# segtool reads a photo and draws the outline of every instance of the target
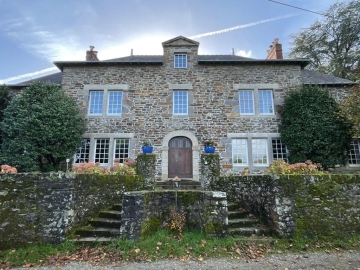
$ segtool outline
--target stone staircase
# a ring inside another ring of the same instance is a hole
[[[107,242],[112,240],[120,236],[121,217],[122,205],[120,204],[114,204],[109,210],[105,210],[100,212],[97,218],[89,219],[87,226],[82,227],[76,230],[74,242],[84,243],[101,242]]]
[[[244,237],[244,240],[250,240],[251,237],[254,240],[267,239],[267,236],[271,235],[271,231],[266,225],[262,224],[260,220],[255,217],[249,212],[242,208],[237,204],[228,201],[228,227],[229,235],[234,236],[232,237],[240,236]]]

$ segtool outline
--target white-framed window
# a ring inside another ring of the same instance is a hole
[[[174,57],[174,68],[187,68],[187,54],[175,54]]]
[[[108,94],[108,102],[107,113],[110,115],[120,115],[122,111],[122,91],[109,91]]]
[[[188,91],[173,91],[173,114],[176,115],[187,115],[188,113]]]
[[[129,139],[115,139],[114,146],[114,159],[119,159],[120,164],[121,163],[124,163],[125,159],[129,157]]]
[[[284,143],[282,143],[281,139],[272,139],[272,156],[273,160],[283,160],[287,162],[288,160],[288,152],[286,147]]]
[[[258,90],[259,109],[259,114],[264,115],[270,115],[274,114],[273,94],[272,90]]]
[[[241,90],[239,93],[240,111],[241,114],[244,115],[252,115],[255,113],[254,96],[254,91],[252,90]]]
[[[104,95],[104,91],[90,91],[89,109],[88,113],[90,114],[88,115],[102,115],[103,111],[103,105]]]
[[[251,142],[252,156],[252,160],[253,166],[262,166],[267,165],[269,164],[268,160],[268,156],[267,139],[252,139]]]
[[[119,163],[124,163],[125,159],[129,158],[130,150],[130,139],[134,134],[123,134],[124,137],[119,137],[120,134],[116,134],[106,133],[102,134],[92,133],[88,133],[84,135],[88,137],[83,139],[83,145],[77,149],[74,159],[73,164],[76,165],[87,162],[99,162],[101,166],[109,166],[113,165],[115,159],[119,159]]]
[[[232,146],[232,162],[233,166],[237,167],[249,167],[253,169],[259,168],[262,169],[265,167],[269,166],[271,159],[269,148],[271,147],[271,138],[253,138],[250,136],[243,136],[247,138],[233,138],[231,142]]]
[[[244,166],[248,165],[248,154],[247,139],[233,139],[232,142],[232,156],[233,164],[236,165],[240,165]]]
[[[240,115],[274,115],[273,91],[268,89],[256,89],[252,90],[239,90],[239,101]]]
[[[110,139],[95,139],[95,150],[94,161],[95,163],[99,162],[102,165],[108,165],[109,163],[109,157],[110,143]]]
[[[89,162],[90,158],[90,139],[88,138],[84,138],[83,141],[82,146],[78,148],[76,154],[75,153],[74,163],[77,164],[88,162]]]
[[[348,161],[349,165],[356,165],[360,164],[360,139],[355,139],[351,142],[350,147],[350,149],[348,157]]]
[[[118,90],[90,90],[89,93],[89,102],[88,115],[94,116],[113,115],[121,115],[122,111],[122,106],[123,92]],[[104,106],[106,108],[104,111]]]

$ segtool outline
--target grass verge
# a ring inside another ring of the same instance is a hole
[[[250,242],[243,238],[237,238],[229,237],[225,239],[212,238],[210,239],[200,232],[189,231],[185,232],[181,235],[175,235],[166,230],[161,230],[156,233],[148,237],[138,241],[132,240],[118,239],[105,245],[80,246],[71,241],[67,241],[59,245],[30,246],[25,248],[13,249],[0,252],[0,269],[6,269],[10,267],[19,266],[28,267],[42,265],[62,265],[72,261],[89,262],[95,264],[132,262],[135,261],[154,261],[164,259],[177,259],[182,261],[195,260],[202,261],[208,258],[228,257],[235,259],[244,259],[248,260],[260,258],[270,253],[299,252],[312,252],[317,251],[332,252],[336,252],[348,250],[360,250],[360,235],[355,235],[345,239],[337,239],[329,241],[318,241],[311,239],[300,239],[296,240],[282,239],[276,239],[272,241],[264,243],[258,242]]]

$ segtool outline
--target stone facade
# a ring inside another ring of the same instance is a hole
[[[202,141],[210,138],[218,143],[216,151],[220,158],[222,173],[239,173],[249,166],[251,171],[263,171],[274,157],[272,139],[280,139],[278,127],[280,120],[279,110],[286,94],[289,90],[302,84],[302,74],[301,70],[306,63],[299,61],[272,59],[258,61],[235,56],[198,56],[199,43],[182,37],[178,37],[163,43],[164,53],[160,56],[137,58],[133,56],[103,62],[59,62],[55,63],[63,72],[62,89],[76,100],[86,118],[87,130],[85,137],[90,139],[90,161],[94,161],[95,139],[118,138],[128,138],[130,142],[129,156],[134,159],[140,153],[142,142],[150,139],[153,143],[156,156],[156,180],[168,180],[169,143],[172,138],[183,135],[192,141],[192,175],[194,180],[200,180],[200,156],[203,150]],[[106,107],[109,91],[116,90],[122,91],[122,111],[118,116],[108,115],[104,112],[100,115],[89,115],[90,92],[95,91],[104,91],[104,107]],[[241,90],[253,90],[255,111],[254,115],[241,115],[239,107],[239,94]],[[235,164],[233,158],[233,139],[247,140],[248,156],[249,163]],[[173,114],[174,101],[173,92],[179,90],[187,92],[188,102],[188,112],[184,115]],[[262,90],[271,90],[273,110],[268,114],[259,114],[258,94]],[[251,142],[253,138],[267,141],[262,147],[266,160],[260,164],[255,164]],[[174,57],[177,54],[187,55],[187,68],[174,68]],[[112,165],[112,154],[108,163]],[[110,139],[111,152],[112,143]]]

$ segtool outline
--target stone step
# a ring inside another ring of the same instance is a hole
[[[270,230],[266,228],[248,227],[246,228],[229,228],[229,234],[234,236],[235,235],[249,236],[256,235],[260,236],[261,235],[265,236],[270,235]]]
[[[114,228],[118,228],[119,229],[121,225],[121,221],[120,219],[102,218],[95,218],[91,220],[87,223],[93,227]]]
[[[78,239],[82,238],[91,237],[99,238],[100,237],[110,238],[119,237],[120,235],[120,228],[115,229],[113,228],[104,228],[88,227],[84,227],[77,230],[76,231],[75,235],[78,236]]]
[[[120,203],[118,204],[114,204],[111,209],[111,210],[118,211],[122,211],[122,204]]]
[[[249,212],[243,209],[244,210],[238,211],[228,211],[228,217],[229,221],[231,219],[236,219],[247,218],[249,216]]]
[[[73,239],[69,240],[78,243],[88,244],[97,243],[103,243],[110,242],[116,240],[116,238],[106,237],[82,237],[84,238]]]
[[[261,222],[257,219],[249,218],[241,218],[239,219],[228,219],[228,227],[231,228],[238,228],[247,227],[251,227]]]
[[[121,213],[123,212],[119,211],[111,210],[107,210],[105,211],[101,211],[99,214],[99,218],[105,218],[112,219],[121,220]]]
[[[230,202],[229,201],[227,205],[228,211],[235,211],[240,208],[239,205],[240,204]]]

